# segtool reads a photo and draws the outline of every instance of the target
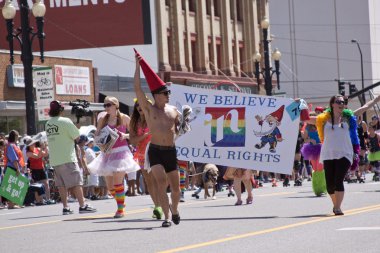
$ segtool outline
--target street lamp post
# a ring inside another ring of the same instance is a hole
[[[9,44],[10,56],[10,60],[11,64],[14,64],[14,51],[13,40],[15,39],[20,43],[21,49],[21,59],[23,63],[24,72],[25,92],[26,109],[27,131],[28,136],[36,134],[35,111],[33,89],[33,72],[32,65],[33,63],[32,46],[33,39],[37,36],[39,40],[41,62],[44,62],[44,53],[43,42],[45,35],[43,31],[44,19],[46,8],[42,0],[38,0],[33,4],[32,11],[33,14],[36,18],[37,32],[33,32],[33,28],[29,24],[29,17],[30,9],[27,0],[21,0],[19,5],[20,9],[21,27],[14,31],[14,25],[13,20],[16,14],[16,9],[12,1],[13,0],[6,0],[2,12],[3,16],[6,21],[7,31],[7,40]]]
[[[355,43],[357,46],[359,50],[360,55],[361,67],[361,77],[362,89],[364,89],[364,76],[363,61],[363,57],[361,49],[359,42],[355,39],[354,39],[350,41],[352,42],[350,43]],[[362,99],[365,105],[366,102],[365,93],[362,94]]]
[[[279,69],[281,64],[279,63],[281,56],[281,52],[277,48],[273,51],[272,56],[274,60],[275,64],[275,68],[273,71],[270,65],[269,49],[268,32],[269,25],[269,20],[265,16],[261,23],[261,27],[263,31],[264,58],[264,68],[261,72],[259,69],[259,64],[261,60],[261,55],[257,50],[253,56],[255,63],[255,75],[258,85],[259,89],[260,73],[263,75],[264,83],[265,85],[266,95],[271,96],[272,94],[272,77],[275,72],[277,79],[277,86],[279,90],[280,88],[279,77],[280,73]]]

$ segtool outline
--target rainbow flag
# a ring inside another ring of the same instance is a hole
[[[212,115],[211,126],[211,141],[215,147],[245,147],[245,107],[237,108],[231,108],[207,107],[204,113]]]

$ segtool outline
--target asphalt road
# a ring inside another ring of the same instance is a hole
[[[217,193],[217,200],[191,199],[191,192],[186,192],[186,202],[180,204],[181,223],[177,226],[173,224],[171,228],[161,228],[161,222],[151,218],[152,212],[151,201],[148,196],[126,197],[127,215],[121,219],[112,218],[116,207],[114,200],[89,201],[99,212],[92,214],[78,214],[78,203],[70,204],[77,213],[67,216],[61,215],[62,208],[60,204],[38,207],[31,207],[14,210],[0,210],[0,252],[8,253],[15,252],[101,252],[105,253],[118,252],[235,252],[304,252],[335,252],[380,252],[380,183],[367,180],[366,184],[346,184],[346,194],[343,205],[344,216],[333,216],[331,202],[328,197],[314,197],[310,182],[305,182],[302,187],[272,187],[266,183],[263,188],[254,189],[254,201],[252,205],[233,206],[237,198],[227,196],[227,191]]]

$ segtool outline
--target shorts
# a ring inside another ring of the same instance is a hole
[[[129,172],[131,173],[127,173],[128,181],[135,180],[136,180],[136,174],[138,173],[134,172]]]
[[[87,182],[86,186],[98,186],[99,184],[99,177],[96,175],[94,175],[90,174],[92,175],[87,175],[86,178],[87,178]]]
[[[31,172],[32,178],[34,182],[38,182],[43,180],[47,180],[48,179],[47,174],[44,169],[31,169]]]
[[[77,163],[71,162],[70,163],[62,164],[63,165],[54,166],[55,172],[55,185],[58,187],[64,187],[67,189],[77,186],[82,186],[83,184],[83,179],[81,175],[80,169]]]
[[[107,187],[105,176],[99,176],[99,182],[98,187]]]
[[[174,171],[178,169],[177,164],[177,157],[176,148],[173,146],[163,146],[152,144],[149,145],[148,155],[149,159],[150,167],[152,167],[155,165],[162,165],[164,168],[166,173],[168,173]]]

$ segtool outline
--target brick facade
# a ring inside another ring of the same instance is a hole
[[[58,95],[56,95],[55,99],[63,101],[70,101],[78,99],[84,99],[91,102],[95,102],[94,73],[92,64],[92,60],[77,59],[73,59],[57,57],[45,57],[45,62],[41,64],[39,57],[36,55],[34,58],[34,65],[43,66],[47,66],[54,67],[54,65],[62,65],[73,66],[88,67],[90,71],[90,78],[91,94],[87,96]],[[5,52],[0,52],[0,101],[7,101],[11,100],[20,101],[25,101],[25,93],[24,88],[18,88],[8,87],[6,70],[8,65],[10,65],[9,58],[9,53]],[[15,64],[22,64],[20,57],[20,55],[15,55]]]

